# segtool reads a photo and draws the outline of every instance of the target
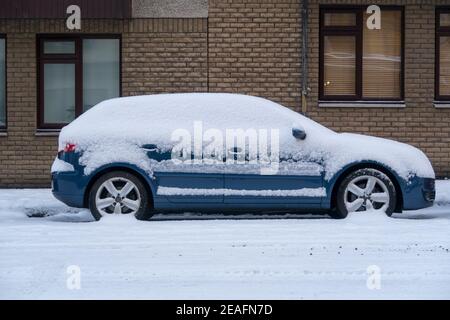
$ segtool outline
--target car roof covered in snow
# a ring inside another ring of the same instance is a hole
[[[81,144],[93,142],[103,136],[116,139],[122,139],[141,140],[146,135],[151,135],[152,139],[160,143],[170,138],[173,131],[177,129],[192,129],[195,122],[201,122],[204,129],[212,128],[221,130],[237,128],[241,129],[258,128],[272,129],[270,128],[284,129],[289,133],[293,126],[299,126],[307,130],[319,130],[330,133],[332,131],[309,119],[289,109],[269,100],[252,96],[236,94],[210,93],[188,93],[184,94],[163,94],[117,98],[104,101],[98,104],[83,114],[63,129],[61,133],[62,143],[73,141]]]
[[[61,130],[59,141],[59,150],[63,149],[66,143],[74,143],[83,154],[79,162],[84,165],[86,174],[106,164],[117,162],[124,162],[133,164],[148,172],[153,172],[147,156],[142,146],[146,144],[156,144],[160,150],[170,150],[177,142],[172,135],[178,130],[186,130],[192,137],[199,125],[203,132],[212,128],[223,132],[229,129],[265,129],[269,131],[278,130],[279,135],[280,157],[322,162],[326,172],[325,179],[330,179],[333,175],[350,163],[358,163],[368,160],[380,163],[395,170],[400,176],[406,179],[410,176],[434,177],[434,172],[430,162],[423,152],[409,145],[394,141],[374,137],[351,134],[338,134],[305,117],[300,114],[278,104],[265,99],[246,95],[215,93],[191,93],[187,94],[165,94],[119,98],[103,101],[86,112]],[[298,127],[304,129],[307,135],[305,140],[295,139],[292,135],[292,129]]]

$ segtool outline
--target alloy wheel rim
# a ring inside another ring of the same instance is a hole
[[[390,200],[389,192],[385,183],[377,177],[366,175],[357,177],[350,181],[345,190],[344,195],[345,206],[348,212],[363,212],[372,211],[372,210],[385,212],[389,208]]]
[[[114,214],[136,214],[140,207],[141,201],[141,197],[138,188],[131,180],[121,177],[117,177],[115,178],[111,178],[102,183],[96,194],[95,201],[96,207],[101,215]]]

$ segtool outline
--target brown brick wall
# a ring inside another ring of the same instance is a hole
[[[122,92],[123,96],[165,92],[207,91],[207,19],[138,19],[140,20],[110,21],[106,20],[90,21],[83,20],[82,33],[122,33]],[[7,135],[0,134],[0,187],[27,187],[48,186],[50,181],[50,166],[57,152],[57,136],[43,136],[36,133],[37,94],[36,63],[36,33],[66,33],[64,20],[0,20],[0,33],[7,34]]]
[[[430,158],[439,176],[450,176],[450,109],[437,109],[433,107],[434,91],[434,73],[435,5],[450,5],[448,0],[425,1],[415,0],[384,0],[378,1],[368,0],[310,0],[309,23],[309,85],[311,89],[307,102],[307,116],[337,131],[355,132],[390,138],[415,145],[425,151]],[[389,5],[405,5],[405,95],[406,109],[381,108],[318,108],[319,45],[319,8],[320,4]],[[301,28],[300,1],[292,0],[210,0],[209,23],[209,81],[211,91],[224,91],[260,95],[279,102],[296,110],[300,110],[301,40],[300,34]]]
[[[448,0],[423,1],[415,0],[382,0],[378,1],[354,0],[310,0],[309,25],[309,85],[311,89],[306,105],[308,116],[335,130],[364,133],[394,139],[415,145],[424,150],[431,159],[439,176],[450,176],[450,109],[437,109],[433,107],[434,89],[434,73],[435,5],[448,4]],[[163,92],[183,92],[200,91],[244,93],[266,97],[299,111],[301,107],[301,29],[300,0],[209,0],[209,19],[142,19],[119,21],[83,21],[82,33],[122,33],[122,92],[124,96]],[[404,5],[406,22],[405,37],[405,109],[382,108],[318,108],[319,4],[374,4]],[[36,33],[66,32],[63,20],[0,20],[0,33],[7,33],[8,125],[7,136],[0,136],[0,186],[48,186],[50,164],[56,152],[56,137],[36,136],[36,66],[35,45]]]
[[[435,5],[450,5],[449,1],[419,1],[415,0],[395,1],[388,0],[376,1],[327,1],[311,0],[309,16],[310,35],[309,50],[309,83],[311,91],[308,101],[308,116],[321,123],[335,130],[367,134],[388,138],[408,143],[418,147],[424,151],[430,158],[438,176],[450,176],[450,109],[436,109],[433,104],[434,98],[435,39]],[[369,5],[375,3],[381,5],[405,5],[405,101],[406,107],[402,109],[384,108],[318,108],[319,44],[319,4],[358,4]]]
[[[122,37],[122,88],[124,96],[168,92],[207,92],[207,19],[139,19],[127,24]]]
[[[301,36],[300,1],[293,0],[210,0],[208,24],[209,36],[209,89],[213,92],[233,92],[261,96],[277,101],[289,107],[298,109],[300,105],[301,87],[301,72],[300,68],[301,56]]]

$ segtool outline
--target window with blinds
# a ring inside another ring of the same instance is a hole
[[[325,52],[324,61],[324,95],[331,95],[352,96],[356,94],[355,90],[356,78],[355,68],[356,64],[356,41],[355,37],[349,36],[324,36],[324,48]]]
[[[362,86],[364,98],[382,98],[401,99],[402,45],[402,12],[397,10],[393,11],[383,10],[381,17],[381,29],[370,30],[366,26],[368,15],[365,15],[363,31],[363,68],[362,72],[363,78],[363,82]]]
[[[6,127],[6,40],[4,36],[0,35],[0,130],[5,129]]]
[[[320,98],[326,100],[383,100],[390,101],[403,100],[403,9],[398,7],[384,7],[381,11],[381,29],[369,29],[366,22],[370,15],[365,12],[365,7],[351,8],[338,8],[322,8],[321,13],[321,35]]]
[[[450,36],[441,36],[440,39],[440,55],[439,63],[440,67],[439,90],[441,96],[446,96],[450,97]]]
[[[439,26],[442,27],[450,27],[450,12],[441,12],[439,13],[440,17],[440,22]],[[439,10],[442,11],[444,11],[444,9]],[[449,11],[450,11],[450,9],[446,9]]]
[[[356,14],[351,12],[350,13],[346,12],[341,12],[343,13],[325,13],[324,16],[324,22],[325,26],[355,26],[356,24]]]
[[[438,18],[436,34],[437,32],[437,42],[436,44],[437,56],[436,65],[437,63],[436,74],[436,100],[450,100],[450,8],[445,9],[440,7],[437,12],[437,20]]]

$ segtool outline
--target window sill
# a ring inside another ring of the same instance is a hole
[[[0,131],[0,137],[7,137],[7,135],[8,135],[6,131]]]
[[[55,136],[55,137],[59,136],[60,130],[50,130],[40,129],[35,132],[35,136],[44,136],[46,137],[51,136]]]
[[[405,101],[319,101],[319,107],[322,108],[405,108],[406,106]]]
[[[434,101],[434,107],[437,108],[450,108],[450,101]]]

